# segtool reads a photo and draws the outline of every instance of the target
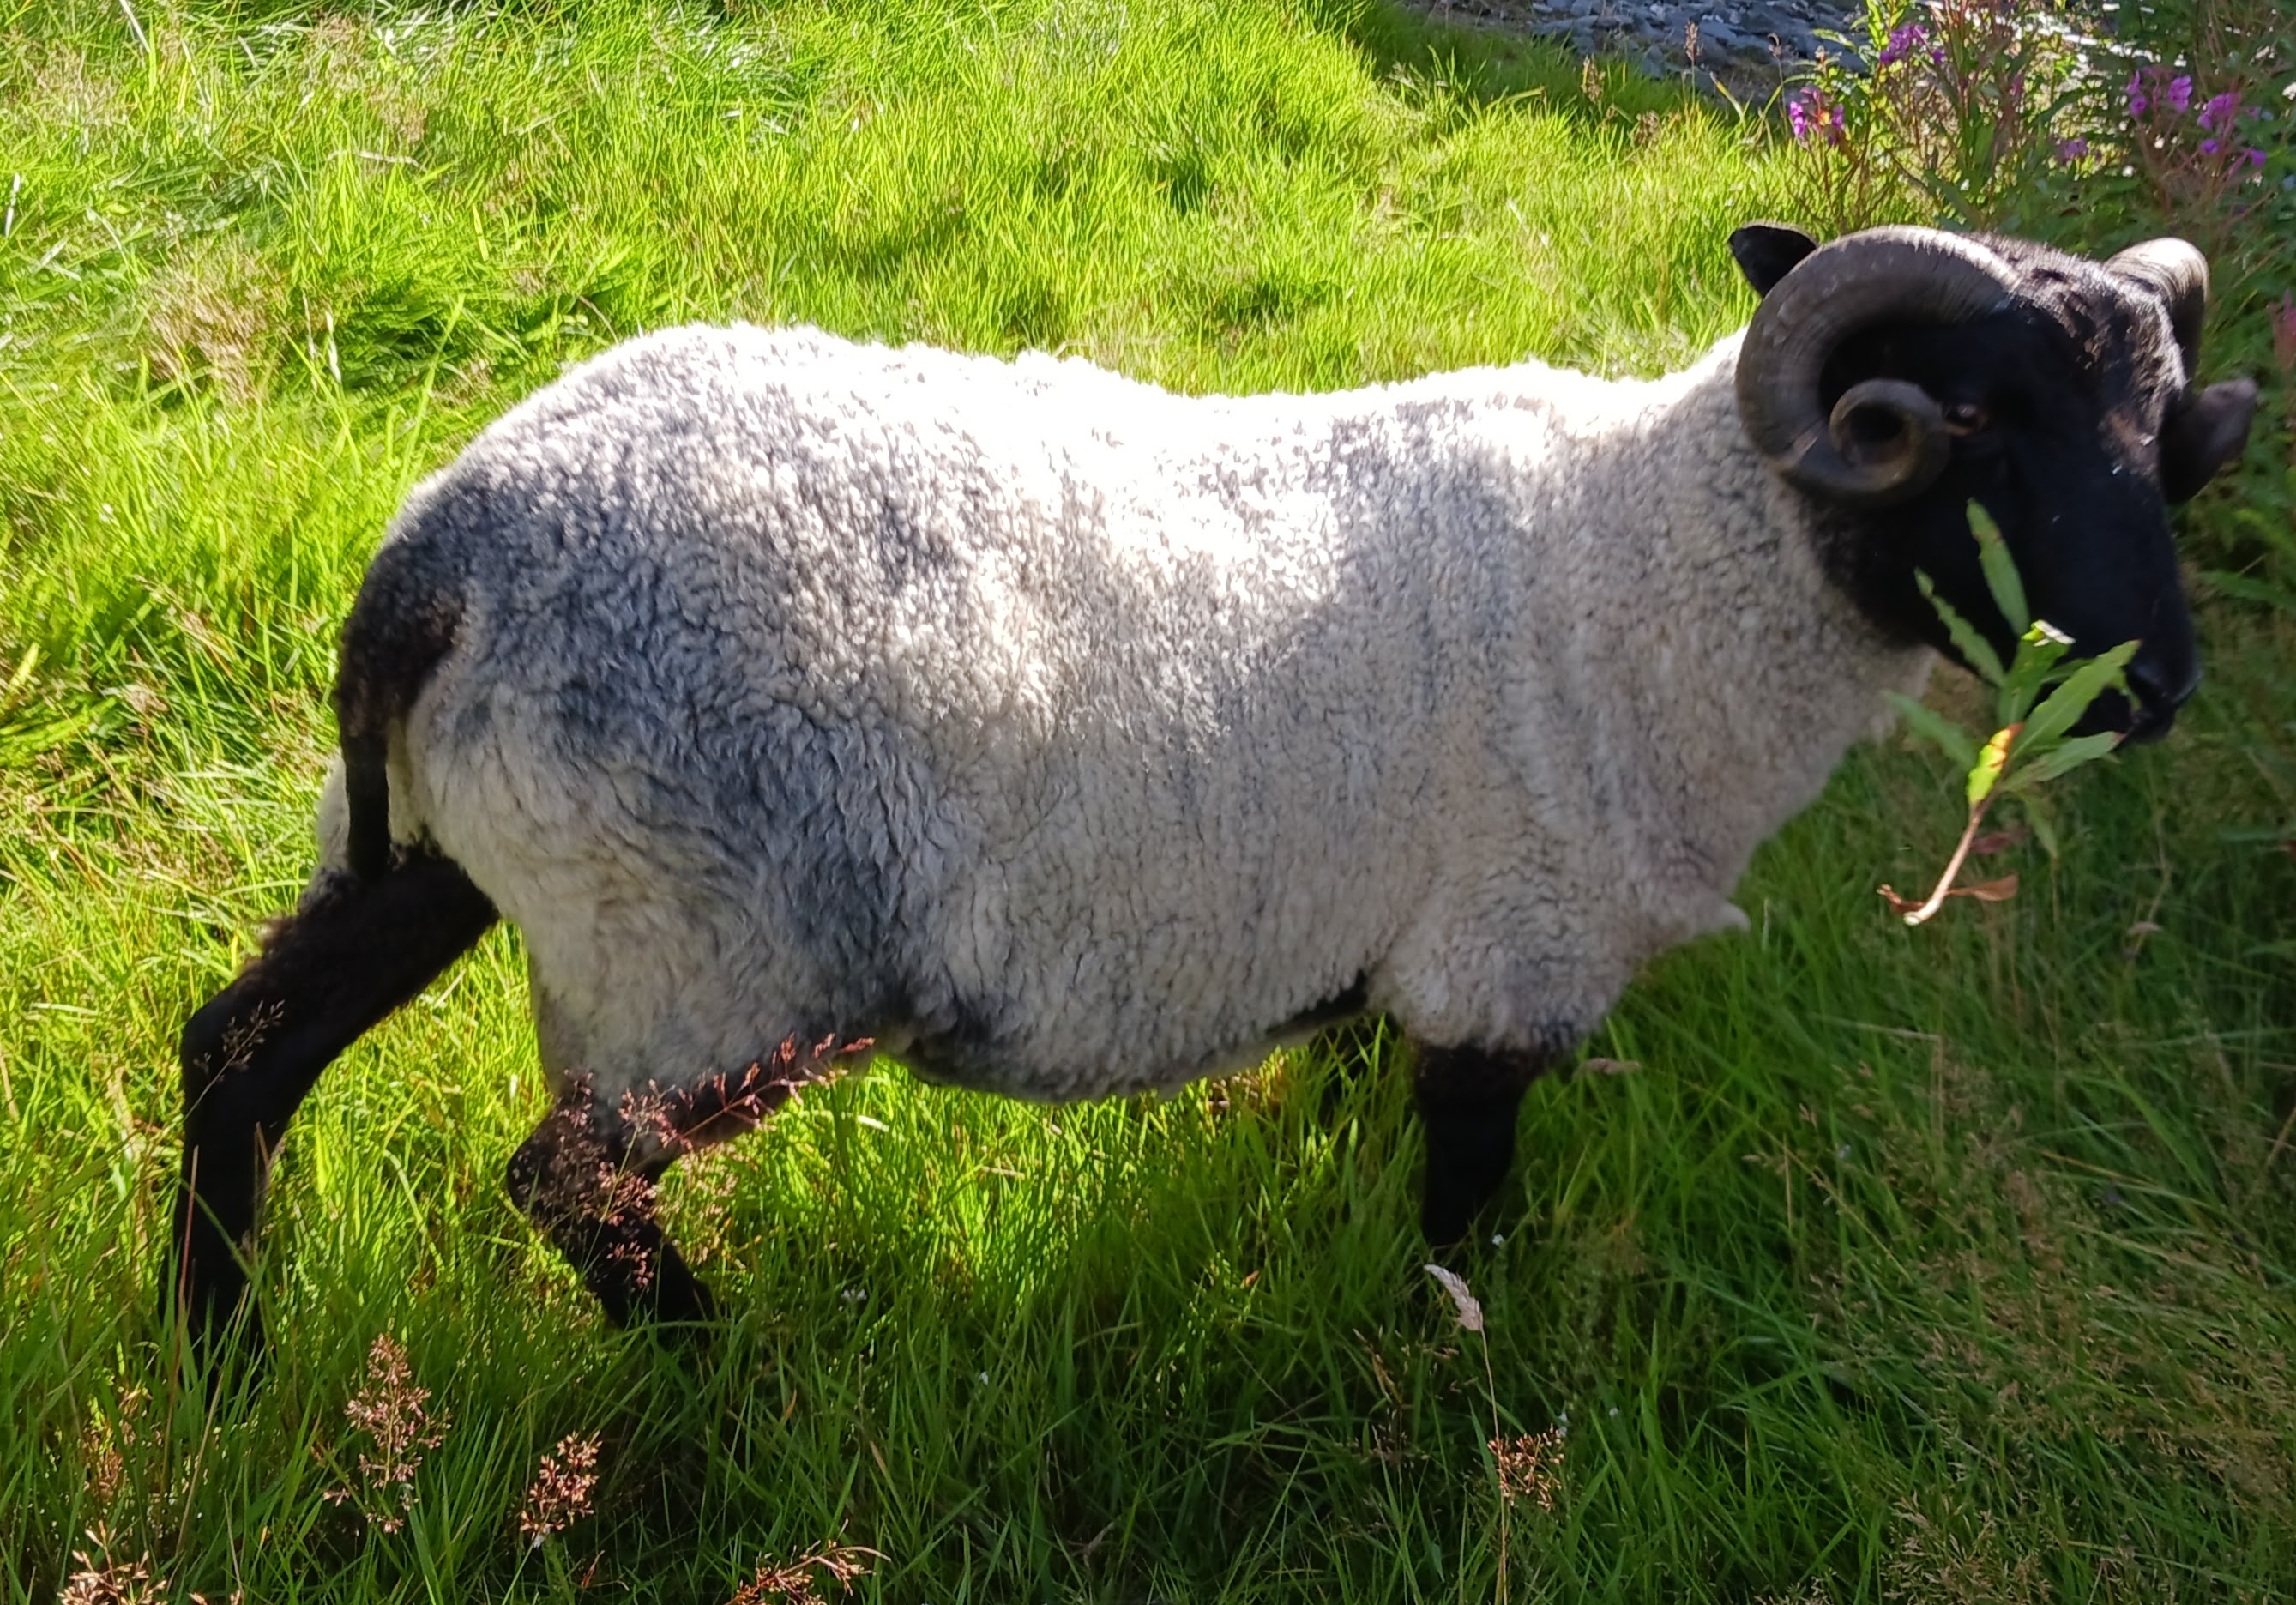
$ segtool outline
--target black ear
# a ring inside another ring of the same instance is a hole
[[[1803,231],[1782,224],[1758,222],[1741,226],[1729,237],[1728,247],[1744,276],[1759,295],[1765,295],[1798,264],[1818,248],[1817,242]]]
[[[2171,503],[2185,501],[2197,494],[2218,472],[2238,458],[2245,449],[2259,391],[2252,381],[2243,379],[2210,385],[2190,406],[2166,421],[2160,447],[2162,492]]]

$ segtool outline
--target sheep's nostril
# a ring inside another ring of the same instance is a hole
[[[2189,697],[2200,679],[2196,666],[2173,678],[2165,666],[2155,659],[2141,655],[2126,666],[2125,679],[2136,701],[2164,714],[2172,712]]]
[[[2201,678],[2196,665],[2172,676],[2158,660],[2141,657],[2128,664],[2124,672],[2131,704],[2126,733],[2130,741],[2144,742],[2160,737],[2173,725],[2177,710],[2196,687]]]

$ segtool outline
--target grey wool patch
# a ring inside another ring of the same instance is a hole
[[[600,1098],[737,1071],[790,1039],[872,1037],[930,1077],[1043,1100],[1168,1086],[1257,1058],[1283,1025],[1354,986],[1421,1042],[1546,1049],[1588,1030],[1654,953],[1742,918],[1726,899],[1755,846],[1811,799],[1890,689],[1917,685],[1930,654],[1885,640],[1819,569],[1803,502],[1747,444],[1733,393],[1735,336],[1685,373],[1616,383],[1526,362],[1338,394],[1186,399],[1075,362],[857,345],[811,330],[683,327],[631,342],[585,364],[506,415],[410,498],[387,538],[461,591],[455,640],[392,738],[392,832],[434,841],[526,935],[546,1066],[561,1085],[587,1074]],[[340,777],[322,811],[323,877],[343,865]]]

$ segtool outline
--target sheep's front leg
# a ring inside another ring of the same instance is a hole
[[[1414,1097],[1427,1140],[1427,1168],[1423,1189],[1422,1226],[1429,1243],[1441,1247],[1459,1242],[1506,1177],[1513,1161],[1519,1107],[1528,1085],[1552,1062],[1548,1055],[1531,1051],[1496,1052],[1475,1048],[1422,1048],[1416,1051]]]

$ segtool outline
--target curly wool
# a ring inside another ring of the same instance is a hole
[[[1812,797],[1891,688],[1917,683],[1930,654],[1884,639],[1821,572],[1805,507],[1746,443],[1733,393],[1734,335],[1684,374],[1620,383],[1525,363],[1336,394],[1186,399],[1075,362],[856,345],[812,330],[686,327],[612,349],[508,413],[406,502],[388,539],[462,598],[461,630],[391,746],[393,834],[436,842],[525,934],[545,1063],[560,1084],[586,1074],[601,1098],[736,1070],[788,1039],[869,1036],[932,1079],[1056,1101],[1167,1085],[1252,1059],[1321,1001],[1357,994],[1423,1042],[1553,1049],[1587,1031],[1654,953],[1743,917],[1726,901],[1753,848]],[[324,877],[343,864],[340,782],[323,811]]]

